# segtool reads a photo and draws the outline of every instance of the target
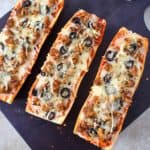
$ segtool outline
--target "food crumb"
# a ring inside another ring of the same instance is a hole
[[[53,145],[51,145],[51,149],[54,149],[56,147]]]
[[[146,81],[149,81],[149,77],[146,77]]]
[[[63,124],[64,127],[68,126],[66,125],[68,124]]]
[[[61,134],[63,134],[62,129],[62,127],[58,126],[56,127],[59,132],[59,134],[63,135]]]

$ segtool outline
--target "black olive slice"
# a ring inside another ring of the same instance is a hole
[[[4,56],[5,60],[10,60],[10,61],[14,59],[14,56],[10,56],[6,55]]]
[[[110,83],[112,77],[111,74],[106,74],[103,79],[105,83]]]
[[[76,17],[72,19],[72,22],[79,25],[81,24],[80,19],[81,18]]]
[[[89,20],[87,25],[89,29],[90,27],[91,29],[94,28],[93,23],[90,21]]]
[[[69,98],[70,96],[70,89],[68,88],[62,88],[60,92],[61,97],[64,98]]]
[[[21,26],[25,27],[26,26],[28,22],[28,18],[26,18],[21,22]]]
[[[41,21],[36,21],[34,26],[36,31],[38,32],[39,31],[42,29],[43,29],[44,25],[45,24],[41,23]]]
[[[27,7],[31,6],[31,1],[29,0],[25,0],[23,3],[22,7]]]
[[[53,120],[55,118],[56,114],[55,112],[50,112],[48,115],[48,120]]]
[[[35,96],[37,96],[37,92],[38,93],[36,89],[33,89],[32,91],[32,95]]]
[[[66,54],[68,50],[63,46],[61,46],[60,50],[60,54],[62,54],[62,55]]]
[[[89,128],[88,132],[89,132],[90,135],[92,135],[96,136],[97,135],[97,131],[93,128]]]
[[[134,63],[134,61],[132,60],[128,60],[130,61],[125,62],[125,66],[127,69],[131,69],[133,67]]]
[[[45,72],[41,71],[41,74],[40,72],[41,76],[45,76],[47,74]]]
[[[71,32],[69,36],[69,37],[71,40],[76,38],[77,37],[77,33],[75,32]]]
[[[46,6],[46,13],[48,14],[50,11],[50,7],[48,6]]]
[[[109,50],[109,51],[106,52],[106,59],[109,61],[113,61],[117,54],[117,52]]]
[[[129,52],[134,53],[137,51],[137,44],[135,43],[131,43],[128,48]]]
[[[57,70],[59,71],[63,69],[63,63],[61,63],[57,65]]]
[[[84,41],[86,47],[91,47],[93,42],[91,38],[89,37],[87,37]]]
[[[5,46],[1,41],[0,44],[0,49],[4,50]]]

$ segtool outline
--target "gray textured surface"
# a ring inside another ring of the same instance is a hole
[[[125,130],[122,132],[119,138],[119,139],[116,144],[115,150],[150,150],[150,108],[145,112],[136,120]]]
[[[12,126],[0,110],[0,150],[30,150],[30,148],[29,147],[18,133]]]

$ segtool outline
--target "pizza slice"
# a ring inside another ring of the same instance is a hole
[[[42,45],[49,34],[57,19],[63,7],[64,1],[62,0],[41,0],[43,1],[35,0],[18,0],[9,17],[6,24],[2,30],[0,34],[0,100],[11,104],[28,76],[29,75],[34,64],[37,58]]]
[[[79,114],[74,130],[74,134],[75,134],[84,139],[99,147],[104,149],[108,149],[112,147],[120,132],[127,113],[128,109],[132,102],[133,96],[141,78],[143,71],[146,57],[148,49],[148,39],[136,33],[134,33],[123,27],[122,27],[115,36],[109,46],[101,62],[99,69],[92,87],[88,97],[83,106]]]
[[[80,84],[88,69],[102,40],[106,25],[106,21],[97,17],[96,15],[89,13],[83,10],[78,10],[73,16],[64,27],[58,35],[57,39],[52,46],[45,62],[41,69],[41,73],[38,75],[29,92],[27,104],[26,108],[26,112],[27,112],[36,116],[52,122],[58,124],[62,124],[67,116],[75,100],[78,89]]]

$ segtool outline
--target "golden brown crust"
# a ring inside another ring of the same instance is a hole
[[[72,27],[70,28],[73,19],[77,17],[79,17],[84,23],[88,21],[84,21],[82,20],[88,19],[92,16],[93,17],[97,20],[95,24],[97,24],[94,26],[98,28],[95,30],[99,30],[100,28],[100,35],[99,32],[97,36],[95,36],[95,38],[94,45],[90,49],[90,53],[86,62],[87,68],[85,67],[80,73],[75,83],[71,89],[71,94],[70,98],[67,99],[69,100],[65,100],[64,99],[65,103],[59,103],[57,106],[57,111],[62,110],[60,111],[64,110],[63,115],[61,118],[61,119],[53,121],[54,120],[49,120],[58,124],[62,124],[70,110],[74,102],[79,86],[91,63],[95,55],[97,49],[102,40],[106,25],[106,24],[105,20],[99,18],[92,14],[87,13],[86,11],[80,10],[76,13],[75,13],[73,17],[67,23],[59,34],[50,51],[47,60],[44,64],[42,68],[42,71],[46,72],[53,75],[54,74],[58,72],[54,71],[53,73],[53,65],[54,67],[57,63],[61,62],[61,55],[57,48],[58,43],[61,44],[66,44],[68,47],[71,42],[67,35],[62,35],[66,33],[65,29],[69,28],[72,31],[78,31],[82,32],[80,33],[82,36],[83,29],[79,29],[81,28],[77,26],[78,30]],[[37,78],[31,88],[29,92],[28,100],[26,108],[26,112],[30,113],[41,118],[48,120],[46,117],[42,116],[39,113],[38,115],[36,109],[33,109],[33,103],[32,103],[34,98],[32,94],[33,88],[34,90],[38,83],[38,78]],[[73,74],[76,73],[73,69],[68,69],[68,70],[63,78],[64,79],[58,82],[58,80],[56,85],[56,81],[55,84],[55,88],[57,89],[55,93],[59,94],[59,90],[56,87],[56,86],[64,85],[66,85],[69,79],[68,78],[68,77],[72,77]],[[81,60],[78,58],[80,53],[84,52],[85,51],[79,43],[78,46],[76,48],[76,52],[71,56],[73,65],[77,65],[79,64]],[[52,68],[50,73],[47,66],[49,61],[51,65],[50,65]],[[55,81],[59,79],[52,80],[54,81]],[[84,29],[86,25],[85,23],[84,27]],[[100,26],[101,24],[101,27],[97,27]],[[87,33],[86,37],[88,35]],[[66,62],[65,59],[64,62]],[[68,60],[70,59],[69,57]]]
[[[117,43],[121,42],[117,39],[121,39],[125,37],[130,34],[137,36],[141,41],[142,42],[137,41],[137,46],[143,46],[143,57],[138,59],[137,58],[134,53],[134,57],[141,63],[140,72],[140,74],[132,69],[128,72],[134,75],[135,73],[139,76],[136,80],[135,84],[133,84],[133,81],[127,84],[127,88],[134,87],[134,92],[130,94],[128,98],[126,94],[122,94],[124,101],[123,103],[126,103],[126,105],[122,106],[123,110],[122,109],[123,113],[117,112],[116,110],[117,113],[113,115],[114,117],[119,115],[120,116],[118,122],[117,120],[118,123],[111,135],[111,137],[109,140],[109,134],[105,137],[107,137],[105,140],[103,132],[102,127],[98,128],[98,130],[93,130],[93,132],[99,136],[97,137],[91,137],[88,133],[87,135],[87,130],[89,130],[89,126],[88,122],[85,121],[87,117],[87,119],[95,116],[95,112],[93,110],[97,104],[97,100],[99,104],[104,103],[99,100],[104,98],[101,96],[93,97],[93,92],[91,91],[87,99],[81,109],[76,122],[74,130],[74,134],[75,134],[95,145],[101,148],[106,149],[111,149],[115,142],[122,128],[128,109],[131,104],[134,93],[136,90],[138,86],[143,71],[147,53],[148,49],[148,39],[141,36],[137,34],[133,33],[124,27],[122,27],[114,37],[109,46],[107,51],[113,49],[116,51],[120,51],[120,45]],[[106,57],[107,56],[103,57],[97,74],[94,83],[94,85],[99,86],[101,85],[103,81],[100,77],[102,73],[103,69],[109,72],[113,71],[111,70],[112,68],[111,63],[107,64]],[[127,44],[127,46],[130,39],[129,37],[129,39],[125,39]],[[83,118],[84,114],[86,116]],[[93,126],[91,126],[92,128],[93,129]]]
[[[13,89],[13,93],[12,91],[10,94],[6,92],[7,93],[0,93],[0,100],[1,100],[10,104],[11,104],[22,86],[26,79],[30,73],[33,66],[36,61],[37,58],[40,50],[46,38],[49,34],[51,30],[58,18],[62,10],[64,5],[64,1],[62,0],[60,0],[56,2],[60,3],[59,4],[57,12],[54,15],[53,13],[54,17],[52,21],[51,19],[51,22],[48,22],[48,19],[45,20],[45,30],[42,32],[44,33],[42,37],[42,38],[39,39],[40,35],[39,34],[37,35],[38,32],[36,32],[35,38],[33,43],[34,45],[36,41],[36,49],[33,49],[37,52],[36,53],[34,57],[30,63],[30,65],[26,70],[26,72],[22,78],[18,83]],[[17,24],[16,20],[12,19],[16,16],[19,17],[22,17],[28,15],[26,10],[22,8],[22,7],[24,0],[19,0],[15,6],[12,11],[4,28],[10,29],[15,26],[16,22]],[[24,62],[25,54],[21,53],[20,52],[19,58],[22,58],[19,61],[19,65],[22,65]],[[9,38],[6,42],[6,44],[11,44],[10,47],[13,44],[15,47],[15,43],[11,43],[14,41],[10,41]],[[38,15],[40,13],[38,12],[32,12],[36,15]],[[11,32],[7,32],[7,34],[11,35]]]

